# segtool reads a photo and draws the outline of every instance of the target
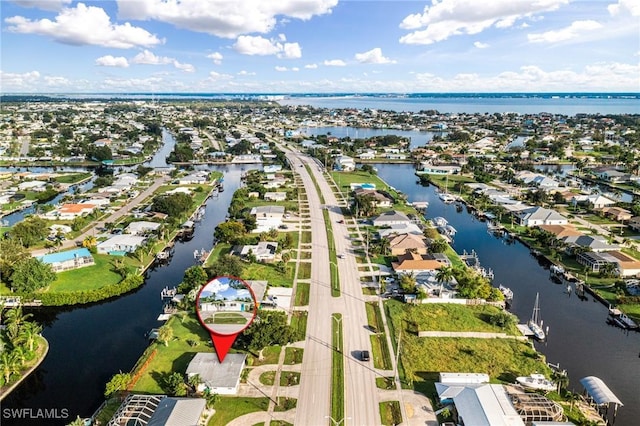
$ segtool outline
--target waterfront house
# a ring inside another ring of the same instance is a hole
[[[105,241],[101,242],[97,245],[97,252],[103,254],[121,254],[134,252],[139,247],[143,245],[146,239],[145,237],[126,234],[114,235]]]
[[[87,203],[79,204],[68,203],[60,206],[54,210],[50,211],[43,215],[44,218],[55,220],[72,220],[78,217],[92,213],[95,209],[96,205]]]
[[[565,225],[540,225],[537,227],[559,239],[566,237],[571,237],[576,236],[574,237],[585,235],[579,231],[571,224]]]
[[[275,260],[278,244],[277,242],[261,241],[254,245],[233,246],[230,254],[246,259],[251,255],[253,255],[257,261],[264,262],[271,262]]]
[[[599,209],[604,215],[614,220],[619,222],[628,221],[632,219],[632,214],[630,211],[620,207],[606,207]]]
[[[522,226],[530,227],[542,225],[564,225],[568,223],[568,221],[565,217],[553,210],[540,207],[531,207],[513,213],[518,221],[518,224]]]
[[[276,201],[274,202],[286,201],[287,197],[287,193],[285,192],[265,192],[264,196],[264,200],[269,201]]]
[[[630,219],[628,224],[629,228],[637,232],[640,232],[640,216],[635,216]]]
[[[461,170],[461,166],[452,164],[448,165],[434,165],[429,162],[422,162],[421,165],[421,170],[416,174],[448,175],[459,174]]]
[[[407,252],[402,255],[399,255],[396,262],[392,262],[392,269],[398,274],[413,274],[415,275],[439,269],[444,266],[442,263],[436,260],[429,258],[429,256],[411,252]]]
[[[614,258],[618,266],[619,275],[623,277],[640,277],[640,261],[630,256],[625,253],[618,251],[613,251],[608,253],[606,254]]]
[[[263,168],[263,172],[266,173],[274,173],[278,172],[282,170],[282,166],[280,165],[264,165]]]
[[[368,196],[372,198],[374,206],[378,208],[387,208],[392,207],[394,200],[388,195],[379,191],[363,188],[357,188],[354,192],[354,196]]]
[[[240,382],[241,373],[245,365],[246,358],[246,354],[234,353],[228,353],[221,364],[216,353],[210,353],[198,352],[193,358],[187,367],[186,372],[187,377],[198,375],[201,381],[197,389],[200,393],[206,391],[211,394],[228,395],[236,395]]]
[[[607,207],[616,204],[616,201],[602,195],[598,194],[594,194],[586,197],[586,203],[593,209],[597,209]]]
[[[44,264],[49,264],[54,272],[59,272],[67,270],[76,269],[87,266],[91,266],[95,264],[93,257],[87,248],[81,248],[72,250],[43,255],[38,257]]]
[[[407,215],[399,211],[392,210],[390,211],[384,212],[377,216],[372,219],[372,224],[377,227],[381,227],[393,225],[407,224],[407,225],[412,223],[411,219],[409,219]]]
[[[349,172],[355,170],[355,162],[353,158],[345,155],[341,155],[334,158],[335,170]]]
[[[184,176],[177,179],[178,184],[182,185],[195,184],[206,184],[208,180],[209,173],[205,171],[197,171]]]
[[[408,251],[412,251],[418,254],[427,254],[427,244],[426,239],[422,235],[410,234],[402,234],[400,235],[394,235],[389,237],[389,246],[391,255],[396,256],[405,254]]]
[[[170,425],[193,426],[199,425],[203,418],[206,406],[206,400],[202,398],[184,398],[168,397],[164,395],[151,395],[129,394],[122,403],[106,425],[109,426],[126,426],[130,425],[143,426],[166,426]]]
[[[125,230],[125,233],[135,235],[143,235],[157,230],[161,225],[160,223],[147,221],[136,221],[129,224]]]
[[[402,223],[398,224],[392,224],[383,228],[377,230],[378,234],[380,238],[387,238],[393,235],[408,234],[412,234],[422,236],[423,232],[417,224],[411,223]]]
[[[256,228],[251,232],[256,233],[267,232],[272,229],[277,229],[281,226],[285,210],[284,206],[268,205],[270,206],[258,206],[251,209],[250,214],[256,217]]]
[[[561,238],[561,240],[570,247],[583,247],[588,249],[594,252],[599,252],[610,251],[619,249],[619,246],[614,244],[609,244],[605,238],[601,236],[595,235],[572,235]]]

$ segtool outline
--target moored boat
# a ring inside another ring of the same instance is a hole
[[[498,288],[503,295],[505,299],[505,301],[509,302],[513,300],[513,291],[509,288],[502,285],[498,285],[500,286]]]
[[[556,384],[546,379],[544,375],[538,373],[534,373],[529,376],[525,376],[517,377],[516,380],[519,384],[526,388],[536,390],[548,391],[552,391],[556,389]]]
[[[539,319],[539,295],[537,292],[531,319],[526,323],[536,339],[541,340],[545,340],[546,336]]]

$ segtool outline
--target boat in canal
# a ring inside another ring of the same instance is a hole
[[[498,288],[503,295],[506,303],[511,303],[513,299],[513,291],[509,288],[502,285],[501,286],[500,284]]]
[[[624,313],[618,309],[610,306],[609,309],[609,315],[608,322],[613,325],[617,326],[623,329],[632,330],[638,330],[640,327],[638,324]]]
[[[525,388],[533,390],[539,390],[547,392],[552,391],[556,389],[556,384],[553,382],[545,378],[544,374],[534,373],[528,376],[516,377],[516,382]]]
[[[546,336],[541,324],[539,317],[539,293],[536,293],[536,297],[531,319],[526,323],[536,339],[541,340],[545,340]]]

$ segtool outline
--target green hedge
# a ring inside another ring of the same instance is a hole
[[[126,293],[142,285],[145,279],[140,275],[130,275],[118,283],[109,285],[96,289],[84,291],[66,292],[36,293],[22,294],[23,299],[28,300],[40,300],[44,306],[57,306],[83,304],[100,301],[106,299]]]

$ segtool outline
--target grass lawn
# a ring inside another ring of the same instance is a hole
[[[366,306],[366,310],[368,322],[369,326],[375,330],[372,330],[379,333],[384,331],[384,326],[378,303],[376,302],[367,302],[365,306]]]
[[[312,241],[312,235],[310,231],[303,231],[301,234],[301,243],[304,244],[310,244]]]
[[[376,385],[378,389],[392,390],[396,388],[395,385],[395,381],[393,377],[376,377]]]
[[[121,281],[122,277],[118,274],[112,271],[112,260],[116,257],[103,254],[93,254],[95,265],[58,273],[55,281],[48,288],[48,292],[69,292],[85,290],[90,290],[102,287],[106,285],[115,284]]]
[[[292,313],[291,322],[291,326],[293,330],[293,341],[304,341],[306,337],[306,333],[308,314],[306,311],[296,311]]]
[[[247,323],[247,318],[240,314],[234,313],[228,313],[220,312],[215,314],[213,318],[213,324],[243,324]],[[204,321],[207,322],[209,321]]]
[[[304,351],[302,348],[290,347],[285,347],[285,358],[284,363],[285,365],[300,364],[302,361]]]
[[[505,312],[498,308],[487,305],[468,306],[449,304],[426,304],[406,305],[394,300],[389,300],[389,306],[396,322],[399,314],[406,327],[414,333],[418,331],[462,331],[489,332],[496,333],[505,332],[512,335],[520,335],[515,325],[511,329],[507,330],[491,324],[488,321],[491,316]]]
[[[173,338],[167,346],[157,342],[152,345],[156,350],[156,354],[142,373],[132,390],[136,392],[148,394],[162,394],[166,393],[162,385],[166,377],[173,372],[185,373],[188,364],[197,352],[214,352],[209,335],[194,316],[185,316],[183,321],[175,315],[167,323],[173,331]]]
[[[302,282],[298,282],[297,284],[295,297],[294,302],[294,306],[305,306],[309,304],[310,283]]]
[[[386,337],[386,335],[382,334],[377,334],[373,335],[370,335],[370,339],[372,347],[373,355],[374,367],[376,368],[388,370],[392,369],[392,365],[388,347]]]
[[[251,263],[244,265],[243,276],[244,280],[265,280],[269,282],[269,285],[279,287],[290,287],[293,285],[293,281],[288,275],[277,270],[274,264]]]
[[[301,262],[300,264],[299,262],[298,275],[297,279],[310,279],[311,277],[311,263],[307,262]]]
[[[369,287],[362,287],[362,291],[364,295],[376,295],[378,294],[378,290],[377,288]]]
[[[343,370],[344,356],[342,352],[343,344],[343,339],[342,322],[333,320],[342,319],[342,315],[338,313],[332,314],[332,346],[339,349],[332,351],[332,374],[331,397],[331,416],[335,419],[340,419],[344,418],[344,374]]]
[[[262,350],[263,359],[261,360],[250,355],[249,356],[249,365],[255,366],[273,364],[278,364],[279,357],[281,350],[281,346],[269,346]]]
[[[94,174],[86,172],[84,173],[77,173],[67,174],[60,176],[55,177],[54,180],[59,183],[72,184],[79,182],[85,179],[89,178]]]
[[[225,426],[232,420],[246,414],[259,411],[266,411],[269,403],[269,399],[265,397],[261,398],[237,397],[229,397],[221,396],[214,407],[215,413],[208,422],[208,426]]]
[[[213,250],[206,263],[205,266],[209,266],[215,262],[219,257],[225,254],[228,254],[231,250],[231,245],[226,243],[218,243],[213,249]]]
[[[296,407],[297,403],[297,399],[293,398],[282,397],[278,397],[277,399],[277,403],[274,408],[275,413],[276,412],[287,411],[292,409]]]
[[[300,254],[300,259],[303,260],[307,260],[312,258],[312,253],[307,251],[302,251]]]
[[[402,421],[402,417],[401,413],[400,404],[398,401],[379,402],[379,408],[381,420],[381,424],[386,426],[399,425]]]
[[[293,386],[299,384],[300,380],[300,372],[288,371],[281,371],[280,382],[280,386]]]
[[[259,382],[263,385],[268,386],[272,386],[274,383],[275,379],[276,371],[267,371],[263,373],[262,373],[259,378]]]

